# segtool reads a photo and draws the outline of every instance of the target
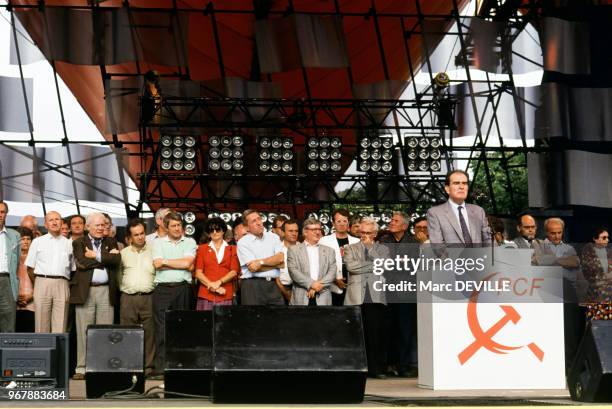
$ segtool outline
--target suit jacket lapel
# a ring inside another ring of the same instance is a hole
[[[321,245],[319,245],[318,249],[317,247],[319,258],[319,265],[318,278],[320,281],[323,277],[326,271],[325,264],[326,266],[325,260],[323,258],[324,253],[321,250]]]
[[[306,247],[307,246],[303,243],[300,243],[300,249],[303,259],[304,257],[305,263],[305,269],[304,274],[306,274],[306,276],[310,276],[309,264],[309,260],[308,253]]]
[[[447,202],[447,205],[445,209],[446,218],[455,231],[462,243],[464,242],[462,231],[461,229],[458,221],[451,206],[450,202]]]
[[[466,204],[466,206],[468,213],[470,233],[473,242],[481,242],[480,229],[476,223],[478,216],[476,210],[473,206]]]

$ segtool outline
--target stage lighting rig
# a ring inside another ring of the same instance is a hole
[[[342,143],[340,137],[328,136],[324,135],[320,137],[309,137],[306,144],[306,149],[307,163],[306,167],[308,172],[315,173],[329,173],[327,172],[337,173],[342,170],[341,160],[342,156]]]
[[[438,135],[411,135],[407,133],[404,136],[404,146],[406,153],[405,157],[406,167],[409,172],[430,172],[437,173],[442,172],[442,138]]]
[[[258,141],[258,155],[259,159],[258,166],[259,171],[264,173],[285,174],[289,174],[293,173],[294,167],[294,153],[293,149],[294,145],[292,138],[286,137],[261,136]]]
[[[393,171],[393,139],[389,136],[364,136],[359,140],[358,153],[358,170],[362,172],[388,174]]]
[[[243,136],[239,135],[210,135],[208,141],[209,148],[208,153],[208,169],[213,172],[218,173],[240,173],[244,168],[244,145],[245,141]]]
[[[160,167],[162,171],[185,171],[190,172],[196,170],[197,164],[197,138],[192,135],[179,135],[163,134],[160,138],[159,144],[160,154]]]

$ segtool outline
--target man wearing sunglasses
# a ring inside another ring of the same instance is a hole
[[[336,259],[334,250],[329,247],[318,244],[322,234],[321,224],[317,219],[306,219],[303,225],[304,242],[291,247],[287,250],[287,267],[293,283],[291,305],[306,305],[311,306],[332,305],[330,287],[336,276]]]

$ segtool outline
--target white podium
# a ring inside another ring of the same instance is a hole
[[[562,294],[562,278],[554,279],[560,270],[553,267],[535,267],[523,265],[530,260],[528,250],[503,249],[496,249],[494,270],[501,276],[506,268],[522,274],[514,275],[512,302],[495,303],[490,294],[480,293],[478,302],[435,302],[418,303],[418,346],[419,386],[439,390],[484,389],[565,389],[565,380],[563,314],[563,304],[548,302],[528,302],[548,276],[547,288],[555,287],[555,294]]]

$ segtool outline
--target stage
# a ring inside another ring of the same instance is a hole
[[[526,406],[561,405],[565,406],[580,405],[582,403],[570,401],[568,390],[475,390],[453,391],[434,391],[417,387],[417,378],[389,378],[385,380],[368,379],[365,399],[361,406],[492,406]],[[103,399],[85,400],[85,381],[78,381],[70,380],[70,401],[26,402],[5,401],[0,403],[0,407],[68,407],[72,408],[93,407],[197,407],[213,405],[209,400],[187,399]],[[146,381],[146,390],[159,385],[164,381]],[[333,405],[337,406],[355,406],[353,405]],[[300,405],[290,405],[295,407]]]

